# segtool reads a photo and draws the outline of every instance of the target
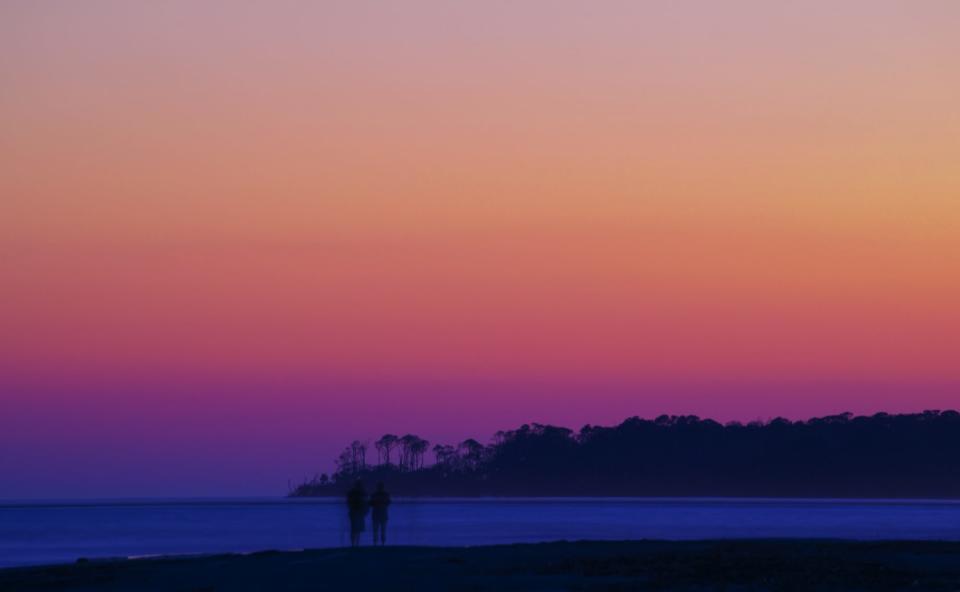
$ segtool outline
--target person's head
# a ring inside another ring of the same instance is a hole
[[[385,490],[385,486],[383,482],[382,481],[377,483],[376,489],[378,492],[382,492]]]
[[[356,490],[360,490],[364,489],[363,483],[361,479],[356,479],[352,488]]]

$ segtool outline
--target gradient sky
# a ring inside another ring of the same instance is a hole
[[[580,426],[664,413],[691,413],[723,420],[960,408],[960,2],[943,0],[592,2],[168,2],[4,0],[0,13],[0,497],[283,494],[288,480],[327,469],[342,443],[390,431],[452,441],[534,421]]]

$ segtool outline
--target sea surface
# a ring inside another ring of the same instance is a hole
[[[424,499],[394,499],[388,525],[388,544],[459,546],[562,540],[607,539],[806,538],[960,540],[960,502],[897,500],[823,500],[611,498],[524,498]],[[81,558],[101,558],[285,550],[349,545],[348,523],[343,501],[336,499],[235,498],[215,499],[0,501],[0,567],[71,562]],[[369,524],[362,543],[370,544]]]

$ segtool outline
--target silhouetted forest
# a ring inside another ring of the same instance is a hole
[[[780,418],[765,422],[723,424],[694,416],[663,416],[650,420],[633,417],[614,427],[585,426],[578,432],[550,425],[532,424],[510,431],[496,433],[489,445],[470,439],[456,445],[434,444],[414,435],[398,436],[388,434],[373,442],[355,441],[340,454],[335,473],[312,478],[290,491],[292,496],[340,495],[358,477],[370,483],[383,480],[394,495],[469,496],[705,496],[888,497],[960,498],[960,413],[953,411],[926,411],[918,414],[857,416],[848,413],[796,422]]]

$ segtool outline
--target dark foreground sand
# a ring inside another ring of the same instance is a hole
[[[79,563],[73,565],[0,570],[0,591],[124,590],[147,591],[305,591],[320,590],[379,591],[415,591],[676,590],[797,590],[960,590],[960,543],[915,542],[751,541],[665,542],[657,541],[556,543],[462,548],[400,547],[314,550],[299,552],[264,552],[255,554]]]

